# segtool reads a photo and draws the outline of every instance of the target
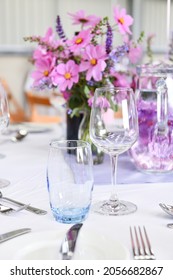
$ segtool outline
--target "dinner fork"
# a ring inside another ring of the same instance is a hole
[[[0,213],[3,214],[8,215],[9,214],[16,213],[20,211],[25,210],[29,205],[30,204],[22,206],[21,206],[16,209],[15,209],[11,207],[10,207],[0,204]]]
[[[143,234],[139,225],[138,227],[138,232],[135,225],[134,227],[134,235],[130,226],[130,234],[132,247],[133,255],[135,260],[154,260],[156,259],[151,247],[151,246],[146,230],[144,225],[143,228]]]

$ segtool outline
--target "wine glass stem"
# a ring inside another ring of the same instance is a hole
[[[113,186],[112,193],[110,198],[110,202],[111,200],[115,205],[116,203],[118,207],[119,203],[119,200],[116,193],[117,177],[117,169],[118,155],[110,155],[111,165],[111,174],[112,188]]]

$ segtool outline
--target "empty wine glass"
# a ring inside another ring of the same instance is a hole
[[[0,82],[0,129],[1,131],[7,127],[9,123],[9,117],[10,119],[8,103],[6,92],[4,88]],[[5,179],[1,179],[0,177],[0,188],[2,188],[7,186],[11,183],[7,180]]]
[[[115,189],[116,185],[117,165],[118,155],[126,151],[134,144],[137,139],[138,135],[138,130],[137,113],[135,104],[135,100],[133,90],[130,88],[124,88],[104,87],[102,88],[97,88],[95,92],[92,106],[90,122],[90,135],[91,139],[95,145],[99,147],[105,153],[109,154],[111,160],[112,182],[113,190],[109,200],[105,200],[97,203],[93,206],[93,210],[101,214],[110,215],[122,215],[131,213],[136,211],[137,207],[136,205],[130,202],[126,201],[122,201],[118,199]]]

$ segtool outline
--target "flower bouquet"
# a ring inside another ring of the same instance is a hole
[[[81,112],[90,117],[90,113],[95,89],[106,85],[122,87],[134,87],[135,77],[135,66],[141,58],[142,54],[142,49],[141,44],[143,33],[141,33],[136,43],[130,37],[132,33],[130,29],[133,23],[133,18],[127,14],[125,8],[114,7],[113,12],[114,23],[111,25],[108,17],[101,18],[95,15],[89,15],[88,17],[83,9],[75,13],[68,13],[74,25],[79,25],[80,27],[72,38],[67,38],[63,28],[60,16],[58,15],[56,21],[56,32],[53,32],[52,27],[48,28],[45,36],[32,36],[24,39],[39,44],[33,53],[32,59],[35,69],[32,74],[33,82],[33,87],[41,90],[46,88],[57,89],[62,95],[65,101],[65,105],[67,109],[67,113],[70,118],[79,117]],[[80,134],[80,138],[90,141],[88,131],[89,117],[86,117],[88,123]],[[121,45],[115,46],[113,42],[116,33],[121,35]],[[99,105],[105,107],[108,101],[104,99],[99,101]]]

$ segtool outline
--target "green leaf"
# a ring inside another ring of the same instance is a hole
[[[76,94],[72,94],[72,95],[69,101],[69,105],[68,103],[69,106],[72,110],[76,108],[77,107],[78,107],[82,106],[83,102],[80,95]]]
[[[90,92],[89,87],[85,85],[84,88],[84,92],[86,96],[88,96]]]
[[[75,117],[74,116],[78,117],[79,116],[81,112],[81,108],[76,107],[76,108],[73,109],[71,115],[71,117]]]

